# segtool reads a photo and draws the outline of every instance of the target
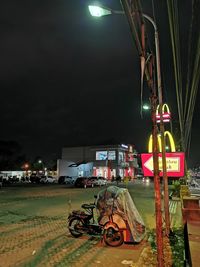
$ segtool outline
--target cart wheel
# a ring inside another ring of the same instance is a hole
[[[116,231],[114,228],[110,227],[104,231],[103,238],[105,243],[110,246],[115,247],[122,245],[124,241],[123,232],[118,230]]]

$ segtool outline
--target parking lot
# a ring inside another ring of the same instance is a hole
[[[108,247],[101,243],[99,238],[83,237],[76,239],[70,236],[67,227],[67,216],[72,209],[80,209],[81,203],[90,203],[94,201],[93,197],[100,189],[99,187],[91,188],[72,188],[65,185],[36,185],[29,184],[25,185],[19,185],[4,187],[0,190],[0,203],[1,207],[0,214],[0,259],[0,267],[13,266],[111,266],[124,266],[124,263],[137,262],[140,254],[145,245],[145,241],[138,245],[132,245],[125,244],[117,248]],[[154,227],[154,210],[153,185],[147,185],[140,183],[135,183],[131,182],[128,186],[129,191],[148,229]],[[123,183],[119,186],[126,186]]]

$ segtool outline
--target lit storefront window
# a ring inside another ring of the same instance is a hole
[[[123,152],[119,152],[119,163],[124,161],[124,153]]]
[[[116,152],[114,151],[109,151],[108,154],[108,160],[116,160]]]
[[[108,154],[108,152],[106,151],[97,151],[96,154],[96,160],[107,160]]]
[[[114,151],[96,151],[96,160],[116,160],[116,152]]]

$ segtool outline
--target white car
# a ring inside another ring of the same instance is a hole
[[[55,183],[56,181],[56,179],[51,176],[42,176],[40,180],[40,183]]]
[[[92,180],[95,186],[102,186],[107,185],[107,179],[106,179],[103,177],[93,177],[95,176],[91,177],[88,179]]]
[[[103,177],[98,177],[98,181],[99,185],[103,186],[106,185],[107,185],[107,179]]]

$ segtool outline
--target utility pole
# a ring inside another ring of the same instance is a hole
[[[152,91],[151,100],[151,108],[152,124],[152,128],[153,148],[153,157],[154,177],[154,184],[155,200],[155,204],[156,224],[156,234],[157,254],[158,267],[163,267],[164,265],[163,244],[162,223],[161,199],[160,180],[159,172],[158,149],[157,127],[156,118],[156,114],[157,100],[156,96]]]
[[[164,131],[163,115],[162,111],[163,103],[162,91],[161,80],[160,61],[159,40],[157,27],[155,23],[152,19],[152,18],[145,14],[143,14],[144,17],[149,21],[150,21],[154,28],[155,45],[156,51],[156,60],[157,80],[157,85],[159,104],[160,124],[161,143],[162,157],[162,169],[164,185],[164,203],[165,219],[166,235],[169,236],[170,230],[170,223],[169,206],[169,202],[168,181],[167,173],[166,158],[165,139],[164,135],[165,129]]]
[[[155,32],[156,59],[158,93],[159,99],[159,103],[162,109],[162,97],[160,67],[159,42],[158,41],[157,28],[155,22],[148,16],[142,13],[140,4],[138,0],[121,0],[121,4],[124,11],[117,11],[110,9],[101,8],[101,11],[97,12],[96,16],[102,16],[112,14],[125,14],[127,18],[130,28],[132,36],[141,59],[141,67],[143,68],[146,78],[148,84],[151,91],[151,105],[152,125],[153,147],[153,163],[155,199],[156,226],[157,259],[159,267],[164,267],[163,244],[162,219],[161,202],[160,177],[160,174],[158,156],[158,146],[157,125],[156,118],[157,96],[154,82],[153,73],[153,63],[149,61],[150,56],[152,60],[152,53],[147,54],[145,47],[145,40],[144,17],[153,24]],[[162,157],[164,168],[162,173],[166,173],[166,159],[165,154],[164,133],[164,129],[161,122],[161,129],[163,136],[162,146],[164,145],[162,152]],[[161,121],[163,121],[162,112],[161,113]]]
[[[143,48],[137,33],[133,18],[134,14],[141,15],[140,17],[141,21],[141,30],[144,23],[143,18],[147,19],[154,27],[155,36],[156,58],[157,82],[158,97],[160,108],[161,106],[160,119],[161,142],[162,144],[162,159],[164,187],[164,195],[165,217],[166,233],[168,236],[170,227],[169,212],[169,205],[168,182],[166,166],[165,141],[164,136],[164,128],[162,112],[162,94],[161,79],[160,62],[159,43],[157,26],[151,17],[141,12],[139,14],[138,10],[134,13],[134,5],[132,1],[125,0],[121,0],[121,3],[128,20],[131,31],[135,39],[136,44],[139,54],[145,58],[145,52]],[[162,212],[160,183],[158,153],[158,144],[156,115],[157,99],[156,95],[156,91],[152,82],[152,75],[151,71],[146,66],[145,73],[149,87],[151,90],[151,104],[152,126],[153,150],[154,181],[155,201],[156,223],[156,234],[157,254],[158,266],[163,267],[164,265],[163,249],[162,216]],[[151,63],[146,62],[147,66]]]
[[[145,73],[148,85],[151,91],[151,105],[152,127],[153,149],[153,156],[154,178],[155,204],[156,222],[156,233],[157,255],[158,267],[163,267],[164,265],[163,247],[162,218],[160,180],[159,172],[158,149],[157,125],[156,118],[157,97],[156,90],[152,81],[153,79],[151,71],[147,68],[151,67],[149,61],[145,63]],[[143,47],[144,35],[144,17],[153,25],[155,33],[156,58],[157,76],[158,93],[159,97],[159,103],[162,99],[161,83],[160,74],[160,68],[159,45],[158,41],[157,28],[155,22],[148,16],[142,13],[140,5],[138,1],[121,0],[121,4],[123,8],[127,18],[133,38],[136,44],[137,49],[140,57],[146,59],[146,53],[144,45]],[[139,23],[139,27],[143,33],[141,33],[141,38],[139,37],[136,25],[135,26],[134,16],[136,16]],[[165,154],[163,154],[162,159],[164,163],[164,167],[166,161]],[[163,138],[164,136],[164,130],[163,132]],[[167,172],[164,169],[163,172]]]
[[[150,76],[149,75],[148,85],[150,89],[151,93],[150,97],[151,107],[152,130],[153,147],[152,151],[153,151],[153,162],[154,184],[155,204],[156,226],[156,233],[157,255],[157,259],[158,265],[159,267],[163,267],[164,265],[163,243],[162,221],[162,208],[161,199],[160,178],[159,162],[158,157],[159,153],[158,146],[158,133],[156,117],[157,101],[157,96],[154,82],[153,81],[153,58],[151,55],[151,59],[148,63],[148,69]]]

